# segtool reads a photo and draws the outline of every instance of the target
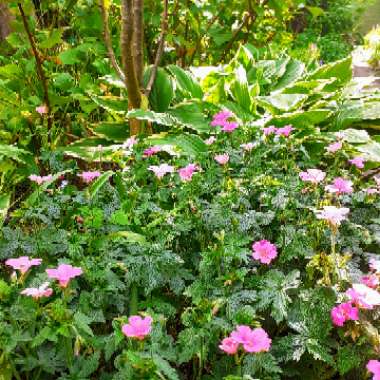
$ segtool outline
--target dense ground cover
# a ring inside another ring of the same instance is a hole
[[[350,56],[324,65],[314,43],[320,44],[324,61],[341,57],[336,48],[323,49],[322,37],[330,35],[331,46],[351,46],[353,12],[362,2],[341,0],[332,2],[262,1],[235,2],[236,10],[216,2],[145,2],[145,63],[153,63],[163,41],[166,50],[155,65],[145,68],[136,92],[131,94],[125,58],[137,58],[113,43],[125,34],[125,21],[119,29],[120,2],[123,16],[128,16],[128,4],[143,4],[138,1],[69,1],[8,3],[14,17],[13,32],[2,45],[0,75],[0,173],[0,380],[106,380],[137,379],[163,380],[376,379],[380,378],[379,295],[380,265],[380,181],[379,92],[353,80]],[[140,98],[136,107],[132,105],[134,95]],[[204,63],[215,66],[185,67]],[[179,14],[177,25],[172,15]],[[139,133],[130,135],[135,126]]]

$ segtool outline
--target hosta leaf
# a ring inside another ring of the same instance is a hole
[[[175,65],[170,65],[165,68],[175,77],[177,89],[181,91],[182,97],[191,99],[195,98],[202,99],[203,97],[203,92],[200,85],[192,75],[190,72],[186,71],[180,67]]]
[[[338,132],[343,136],[345,141],[349,143],[366,143],[370,141],[370,137],[367,131],[366,130],[354,129],[348,129]]]
[[[104,173],[95,180],[89,188],[89,193],[91,198],[93,198],[103,186],[107,183],[109,179],[114,173],[112,171],[108,171]]]
[[[351,56],[347,57],[347,58],[334,62],[324,65],[319,68],[309,75],[308,79],[328,79],[333,77],[337,79],[337,85],[333,84],[329,87],[332,89],[344,84],[350,81],[352,77],[352,60]]]
[[[280,116],[276,116],[267,122],[268,125],[272,124],[279,125],[285,125],[290,124],[296,127],[306,127],[316,125],[326,121],[329,117],[333,115],[333,111],[325,109],[318,109],[316,110],[300,111],[296,111],[292,113],[287,113]]]
[[[111,141],[115,141],[122,142],[126,140],[130,135],[129,131],[129,127],[127,123],[117,123],[103,122],[94,126],[94,133],[99,136],[107,139]]]
[[[99,96],[89,93],[89,97],[100,107],[111,113],[124,114],[126,114],[128,110],[128,103],[125,99],[115,96],[107,95],[109,96]]]
[[[273,88],[272,91],[278,91],[284,89],[284,88],[289,86],[301,77],[305,70],[305,64],[299,61],[293,59],[291,60],[290,60],[286,67],[286,70],[284,74],[276,84]]]
[[[357,149],[364,154],[365,158],[369,161],[378,162],[380,162],[380,143],[379,143],[375,141],[372,141],[368,143],[367,144],[358,146]]]
[[[303,94],[274,94],[270,96],[260,96],[256,98],[259,105],[268,110],[272,113],[283,112],[289,112],[301,106],[303,102],[307,99],[307,96]]]

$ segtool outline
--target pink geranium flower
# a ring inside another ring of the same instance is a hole
[[[224,165],[228,163],[229,159],[229,155],[226,153],[224,154],[216,155],[214,158],[216,162],[217,162],[221,165]]]
[[[18,270],[22,273],[20,274],[24,274],[33,266],[39,266],[43,260],[39,258],[33,259],[31,259],[27,256],[21,256],[21,257],[14,259],[9,259],[5,261],[6,266],[11,266],[13,269]]]
[[[155,165],[149,166],[148,170],[153,171],[156,176],[156,177],[160,179],[164,177],[165,175],[165,174],[174,172],[174,167],[165,163],[158,166],[153,166]]]
[[[265,352],[269,351],[271,344],[271,340],[268,336],[266,332],[261,328],[257,328],[253,330],[248,326],[242,325],[237,326],[236,330],[231,333],[231,338],[236,342],[242,345],[245,351],[250,353],[254,353]]]
[[[342,149],[343,145],[344,144],[340,141],[336,142],[335,142],[329,145],[325,148],[328,153],[334,153],[341,149]]]
[[[206,145],[211,145],[216,141],[216,137],[214,136],[212,136],[210,137],[204,141]]]
[[[334,325],[342,327],[346,321],[351,320],[355,320],[353,321],[359,320],[359,310],[355,307],[352,306],[350,302],[346,302],[348,303],[343,303],[335,307],[331,310],[331,318]]]
[[[40,114],[40,115],[47,114],[48,112],[48,108],[47,106],[43,104],[44,105],[41,105],[37,107],[36,106],[36,110],[35,108],[36,112]]]
[[[78,173],[78,177],[82,178],[83,181],[88,184],[89,183],[90,183],[95,179],[97,178],[102,174],[98,171],[86,171],[79,174]]]
[[[134,135],[130,137],[124,142],[123,147],[125,149],[130,149],[139,142],[138,141],[138,140],[135,135]]]
[[[338,177],[336,178],[335,178],[332,184],[325,187],[325,190],[331,193],[335,193],[339,195],[342,194],[346,193],[348,194],[353,192],[352,183],[351,181],[343,179],[344,178]]]
[[[219,346],[219,348],[225,352],[229,355],[233,355],[237,352],[239,345],[240,344],[233,339],[234,338],[228,337],[226,338],[224,338]]]
[[[373,374],[373,379],[371,380],[380,380],[380,361],[376,360],[369,360],[366,367],[369,372]]]
[[[211,126],[216,127],[218,126],[223,127],[228,121],[228,120],[234,116],[233,113],[227,110],[225,110],[218,113],[213,116],[213,119],[210,124]]]
[[[30,296],[34,298],[34,299],[38,299],[43,297],[47,297],[51,296],[53,292],[52,288],[48,288],[49,284],[48,282],[44,282],[40,287],[36,288],[27,288],[22,291],[21,292],[22,295]]]
[[[248,152],[252,151],[255,147],[255,143],[251,142],[243,144],[240,145],[240,147],[244,150]]]
[[[369,195],[372,195],[380,193],[379,192],[379,190],[375,188],[367,188],[366,190],[365,188],[365,192]]]
[[[373,309],[374,306],[380,305],[380,293],[373,289],[363,284],[353,284],[351,288],[346,291],[346,295],[349,297],[350,301],[360,308],[365,309]]]
[[[359,156],[352,159],[348,160],[349,163],[355,166],[359,169],[363,169],[364,167],[365,159],[362,157]]]
[[[275,126],[271,125],[272,126],[266,127],[263,128],[263,132],[265,136],[268,136],[272,134],[276,133],[277,129]]]
[[[154,146],[147,148],[143,153],[143,157],[149,157],[161,151],[161,147],[159,146]]]
[[[379,285],[379,281],[378,277],[374,274],[369,274],[371,275],[362,276],[361,279],[361,283],[371,288],[375,289]]]
[[[341,222],[346,219],[347,216],[350,210],[347,208],[338,208],[334,206],[325,206],[324,205],[323,210],[317,210],[315,211],[317,219],[321,219],[325,220],[331,224],[333,226],[340,226]]]
[[[59,281],[59,285],[63,288],[67,287],[71,279],[76,277],[82,274],[83,272],[81,268],[79,267],[74,267],[68,264],[61,264],[55,269],[46,269],[46,272],[49,278],[57,279]]]
[[[380,261],[373,258],[372,257],[369,261],[369,266],[371,270],[376,272],[380,272]]]
[[[255,242],[252,246],[253,254],[253,258],[260,261],[261,263],[266,264],[270,264],[271,261],[277,257],[277,249],[275,245],[266,240],[262,240]]]
[[[149,316],[143,318],[139,316],[132,316],[127,319],[129,323],[122,326],[122,331],[125,336],[139,340],[143,340],[151,331],[152,327],[152,318]]]
[[[326,173],[318,169],[309,169],[305,172],[303,172],[299,173],[299,176],[302,181],[306,182],[310,182],[314,184],[317,184],[325,179],[326,175]]]
[[[285,137],[289,137],[289,136],[294,129],[291,125],[287,125],[281,128],[277,128],[277,130],[275,132],[276,135]]]
[[[53,175],[41,176],[33,174],[28,177],[32,182],[38,183],[36,184],[40,185],[44,183],[52,180],[53,179]]]
[[[195,172],[199,170],[199,167],[195,164],[190,164],[178,170],[179,175],[182,181],[186,182],[191,181],[192,177],[195,173]]]

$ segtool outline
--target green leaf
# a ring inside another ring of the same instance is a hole
[[[325,11],[321,8],[320,7],[306,6],[306,9],[312,14],[313,18],[316,18],[321,16],[325,14]]]
[[[44,40],[41,42],[39,42],[38,47],[44,49],[49,49],[62,42],[61,37],[62,39],[63,29],[54,29],[48,33],[44,36]]]
[[[127,115],[127,118],[133,118],[141,120],[144,120],[156,123],[161,125],[168,126],[174,126],[176,123],[175,119],[166,113],[158,113],[151,111],[147,110],[135,109],[130,111],[129,111]]]
[[[362,130],[349,128],[349,129],[344,130],[339,132],[343,136],[345,141],[349,143],[366,143],[370,141],[371,139],[367,131],[366,130]]]
[[[92,321],[89,317],[82,313],[78,311],[74,314],[74,321],[75,325],[78,329],[79,330],[91,336],[94,336],[93,332],[90,327],[89,325],[90,325]]]
[[[89,97],[100,107],[111,113],[122,114],[126,114],[128,110],[128,103],[125,99],[115,96],[107,95],[109,96],[97,96],[93,94],[89,93]]]
[[[336,78],[339,85],[342,85],[349,82],[352,77],[352,60],[351,55],[345,59],[330,63],[322,66],[316,70],[310,75],[309,75],[308,79],[325,79]]]
[[[112,171],[109,171],[105,172],[94,181],[91,185],[89,189],[90,198],[93,198],[103,186],[107,183],[109,179],[114,173]]]
[[[268,110],[272,113],[283,112],[289,112],[296,109],[302,105],[307,98],[307,96],[303,94],[274,94],[269,96],[260,96],[256,98],[259,105]]]
[[[192,75],[192,74],[184,70],[180,67],[176,65],[170,65],[165,68],[174,76],[177,89],[181,91],[182,97],[190,99],[194,98],[203,99],[203,92],[200,85]]]
[[[367,144],[358,146],[357,148],[360,152],[364,154],[365,158],[369,161],[378,162],[380,162],[380,143],[376,142],[377,141],[372,141],[368,143]]]
[[[10,207],[11,195],[12,194],[1,194],[0,197],[0,227],[2,226],[7,215],[9,207]]]
[[[240,65],[235,71],[235,79],[232,83],[230,87],[230,91],[234,99],[238,104],[243,109],[247,112],[249,112],[251,107],[251,101],[250,92],[248,86],[247,75],[244,67]]]
[[[136,243],[141,245],[145,245],[147,243],[146,240],[145,236],[131,231],[119,231],[112,233],[108,236],[112,239],[122,238],[123,239],[130,243]]]
[[[8,145],[0,144],[0,156],[4,156],[19,162],[26,162],[24,158],[23,159],[23,155],[30,155],[30,153],[22,149],[16,147],[12,145]]]
[[[153,357],[153,361],[157,367],[157,371],[158,371],[165,376],[165,379],[172,380],[180,380],[179,376],[174,368],[170,366],[169,362],[164,359],[160,356],[154,353]]]
[[[120,142],[124,142],[125,140],[129,138],[129,125],[125,122],[118,123],[106,122],[102,122],[95,125],[93,130],[95,134],[106,139],[110,141]]]
[[[306,127],[316,125],[326,121],[333,113],[333,111],[325,109],[315,109],[317,110],[298,111],[291,113],[284,114],[280,116],[275,116],[267,122],[268,125],[273,124],[280,125],[284,125],[291,124],[296,127]]]
[[[283,89],[291,85],[292,84],[302,76],[305,70],[305,64],[297,60],[291,59],[288,63],[286,67],[286,70],[284,74],[271,90],[274,91],[278,91]]]

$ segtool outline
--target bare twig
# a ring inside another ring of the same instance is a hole
[[[29,27],[28,22],[26,17],[21,3],[18,3],[18,7],[21,15],[24,27],[26,32],[35,58],[38,75],[42,84],[44,95],[44,101],[47,108],[47,121],[48,123],[49,141],[51,137],[50,134],[52,127],[51,109],[49,96],[48,91],[48,81],[43,68],[42,61],[41,57],[38,51],[32,34]]]
[[[168,0],[164,0],[164,9],[162,14],[161,29],[159,44],[157,50],[154,64],[151,73],[148,84],[146,90],[146,94],[148,97],[152,90],[154,83],[156,79],[158,68],[163,55],[165,40],[168,28]]]
[[[108,55],[112,66],[115,71],[122,81],[125,81],[125,76],[117,61],[112,44],[112,39],[109,27],[109,16],[108,11],[105,4],[105,0],[100,0],[99,5],[102,17],[103,27],[103,32],[104,40]]]

